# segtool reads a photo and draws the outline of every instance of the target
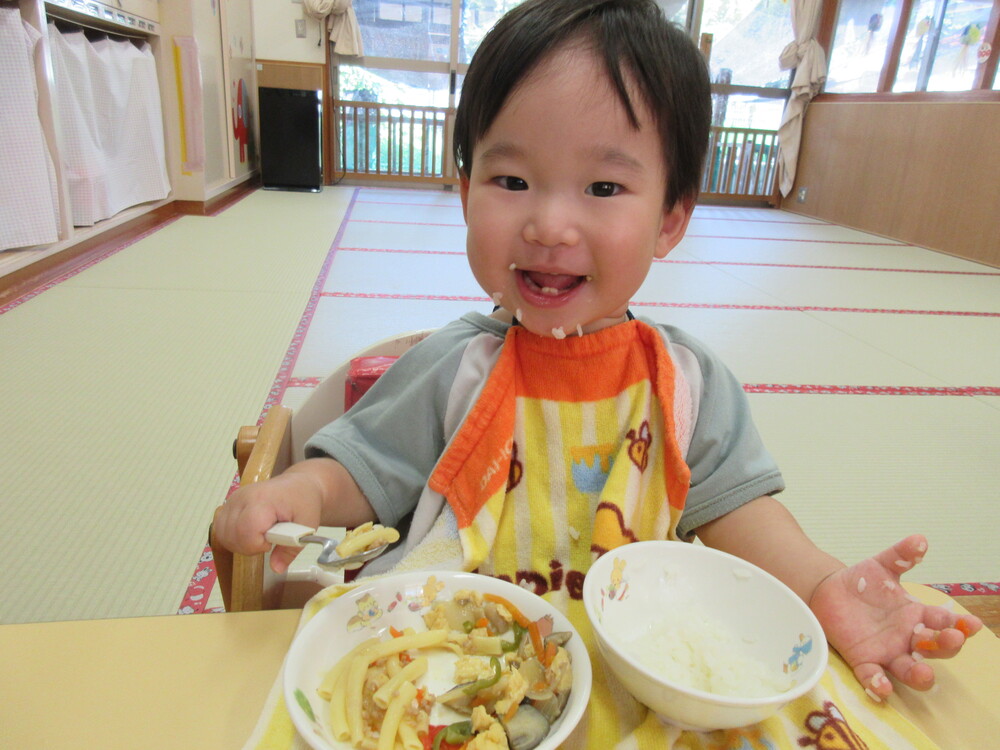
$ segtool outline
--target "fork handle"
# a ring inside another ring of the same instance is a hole
[[[305,545],[302,537],[314,534],[317,529],[293,522],[279,522],[273,526],[265,533],[265,537],[268,542],[279,545],[300,547]]]

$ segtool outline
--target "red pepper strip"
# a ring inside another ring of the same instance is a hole
[[[916,643],[916,648],[926,651],[937,651],[940,647],[938,643],[932,640],[923,640]]]
[[[516,622],[522,627],[527,629],[533,645],[536,655],[542,660],[544,649],[537,623],[528,619],[522,612],[510,602],[501,596],[488,593],[484,595],[484,599],[504,606],[510,613]]]

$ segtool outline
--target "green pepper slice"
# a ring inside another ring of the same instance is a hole
[[[490,656],[490,664],[494,671],[493,675],[478,680],[463,688],[463,692],[467,695],[472,696],[476,695],[480,691],[493,686],[499,681],[502,675],[502,668],[499,659],[495,656]]]
[[[442,741],[455,745],[460,745],[471,739],[473,735],[471,721],[460,721],[447,726],[435,735],[433,746],[433,750],[440,750]]]

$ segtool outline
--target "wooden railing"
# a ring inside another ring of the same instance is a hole
[[[339,172],[354,179],[388,180],[404,183],[458,184],[458,175],[451,152],[451,143],[454,111],[442,108],[343,101],[336,105],[338,164]],[[713,127],[701,190],[703,198],[737,202],[775,202],[775,183],[777,172],[777,132],[740,128]]]
[[[450,147],[453,112],[444,108],[343,101],[336,105],[339,169],[345,176],[407,182],[458,184],[458,175],[454,168]]]
[[[740,128],[712,127],[708,153],[702,183],[702,197],[735,201],[755,201],[774,202],[777,171],[777,133],[773,131]]]

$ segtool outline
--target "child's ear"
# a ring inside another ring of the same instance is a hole
[[[467,208],[469,188],[469,177],[462,171],[460,171],[460,195],[463,213],[463,218],[467,221]]]
[[[662,224],[656,250],[655,257],[662,260],[681,240],[684,236],[694,208],[695,200],[688,198],[683,198],[676,201],[673,206],[664,208]]]

